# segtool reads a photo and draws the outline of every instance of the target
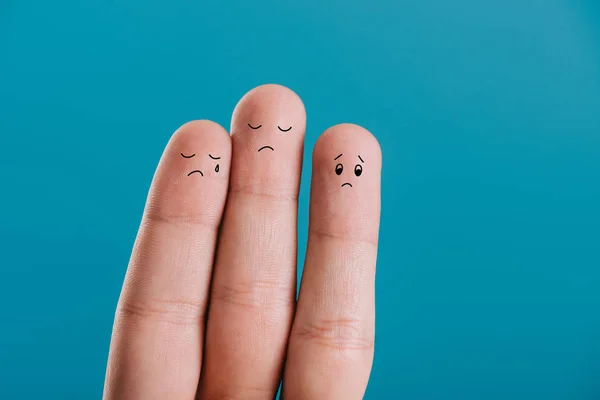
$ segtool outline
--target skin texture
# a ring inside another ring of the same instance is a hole
[[[193,121],[181,127],[169,141],[155,174],[117,308],[106,376],[104,399],[274,399],[283,376],[283,399],[360,399],[364,395],[373,359],[374,327],[374,285],[380,210],[381,149],[373,135],[359,126],[347,124],[334,126],[321,135],[314,148],[308,245],[299,299],[296,305],[297,211],[306,119],[304,104],[294,92],[280,85],[264,85],[250,91],[240,101],[233,112],[230,137],[222,127],[209,121]]]
[[[231,144],[229,136],[223,128],[212,122],[196,121],[184,125],[175,133],[165,149],[153,181],[117,308],[105,384],[104,399],[192,399],[196,391],[203,353],[204,322],[218,228],[227,194],[229,165],[231,158]],[[209,158],[209,154],[221,156],[219,173],[214,172],[216,161]],[[203,170],[204,176],[197,174],[186,176],[195,169]],[[182,152],[187,155],[196,153],[195,157],[186,159],[181,156]]]
[[[284,385],[285,399],[339,399],[362,398],[367,384],[372,362],[374,346],[374,285],[380,209],[379,193],[380,187],[381,151],[376,140],[369,132],[357,126],[345,124],[330,128],[319,138],[313,153],[313,176],[311,186],[309,237],[297,312],[289,342]],[[337,176],[335,169],[336,164],[343,164],[342,174]],[[360,170],[360,176],[356,176],[355,169]]]
[[[201,398],[239,398],[252,399],[273,398],[279,385],[286,346],[295,306],[297,244],[297,206],[306,118],[303,104],[297,95],[288,89],[273,85],[267,85],[255,89],[242,98],[234,110],[232,121],[232,137],[234,153],[229,193],[215,266],[207,331],[207,343],[213,343],[207,349],[200,389]],[[268,144],[275,150],[257,150]],[[292,130],[281,132],[277,126]],[[253,130],[248,124],[262,127]]]

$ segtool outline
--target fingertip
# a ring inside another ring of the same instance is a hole
[[[298,94],[291,89],[285,86],[277,84],[263,84],[248,91],[238,102],[234,110],[233,116],[235,117],[239,111],[246,107],[255,105],[262,106],[262,103],[266,100],[275,100],[285,102],[291,105],[297,106],[300,109],[304,110],[304,104]]]
[[[306,114],[303,102],[297,94],[287,87],[269,83],[255,88],[245,94],[236,106],[232,116],[231,129],[233,152],[231,183],[230,191],[243,191],[280,196],[297,199],[299,189],[306,124]]]
[[[178,150],[193,149],[199,146],[211,148],[229,154],[231,151],[231,139],[229,133],[218,123],[208,120],[193,120],[181,125],[173,134],[169,142],[167,149],[174,148]]]
[[[189,121],[175,131],[165,149],[154,177],[147,204],[146,212],[151,218],[197,220],[207,225],[218,225],[224,205],[228,187],[232,148],[230,136],[224,128],[215,122],[204,120]]]
[[[247,92],[240,100],[235,107],[232,117],[232,122],[231,126],[232,136],[247,131],[248,124],[255,126],[285,126],[284,130],[289,126],[295,127],[294,131],[298,134],[304,135],[306,120],[306,112],[304,104],[300,97],[290,88],[277,84],[265,84],[254,88]]]
[[[380,210],[381,160],[381,148],[375,136],[363,127],[351,124],[340,124],[327,129],[316,142],[313,152],[313,165],[311,189],[311,221],[312,229],[335,236],[360,237],[367,241],[377,242]]]
[[[355,124],[347,123],[342,123],[329,128],[318,138],[313,151],[313,163],[319,164],[323,162],[329,163],[332,154],[336,153],[334,157],[336,157],[346,149],[355,153],[357,158],[359,155],[363,161],[369,160],[374,167],[381,167],[382,153],[380,144],[374,135],[365,128]]]

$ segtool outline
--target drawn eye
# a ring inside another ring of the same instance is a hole
[[[182,153],[181,152],[181,156],[184,158],[191,158],[195,156],[196,155],[195,153],[191,155],[187,156]]]
[[[343,171],[343,166],[340,162],[340,164],[337,164],[335,168],[335,171],[337,175],[341,175]]]
[[[263,126],[261,125],[259,125],[255,127],[256,126],[252,126],[249,122],[248,125],[251,129],[255,130],[260,128],[261,127]]]
[[[291,130],[292,129],[291,125],[289,128],[285,129],[284,129],[279,126],[278,125],[278,129],[283,132],[287,132]]]
[[[219,170],[219,164],[217,164],[215,168],[215,172],[217,172],[218,174]]]
[[[357,177],[361,175],[362,173],[362,166],[357,164],[355,167],[354,172]]]

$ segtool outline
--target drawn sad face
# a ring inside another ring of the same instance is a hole
[[[219,163],[218,163],[221,158],[220,156],[214,156],[209,153],[208,156],[211,160],[214,160],[212,164],[215,164],[208,167],[212,170],[213,170],[213,168],[215,173],[219,173],[220,169]],[[201,175],[199,176],[204,177],[205,172],[208,172],[205,168],[204,172],[200,169],[195,169],[190,171],[187,175],[189,177],[196,174]],[[191,159],[197,156],[195,155],[197,154],[186,155],[183,153],[181,153],[181,156],[186,159]],[[196,165],[193,167],[197,167]]]
[[[357,159],[353,162],[351,155],[347,157],[347,166],[349,162],[351,166],[355,163],[350,171],[344,167],[342,158],[344,154],[340,154],[334,158],[334,161],[339,161],[335,167],[335,171],[336,175],[342,177],[341,187],[346,187],[353,188],[352,180],[356,185],[356,179],[362,175],[364,161],[360,155],[357,155]]]

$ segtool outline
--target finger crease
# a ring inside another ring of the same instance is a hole
[[[357,237],[353,235],[352,236],[348,235],[336,234],[330,232],[326,232],[321,230],[310,229],[309,234],[325,238],[335,239],[341,241],[348,243],[359,243],[371,245],[377,247],[378,244],[376,239],[366,238]]]
[[[155,300],[142,302],[124,301],[120,302],[117,308],[117,312],[127,316],[131,316],[146,319],[156,319],[160,321],[176,325],[181,325],[185,326],[201,324],[205,317],[205,306],[199,302],[183,300],[166,300]]]
[[[364,321],[353,319],[321,319],[316,321],[303,324],[294,327],[292,334],[295,338],[308,341],[324,347],[331,348],[339,351],[350,350],[361,350],[372,351],[374,347],[374,339],[372,335],[369,336],[364,333]]]

